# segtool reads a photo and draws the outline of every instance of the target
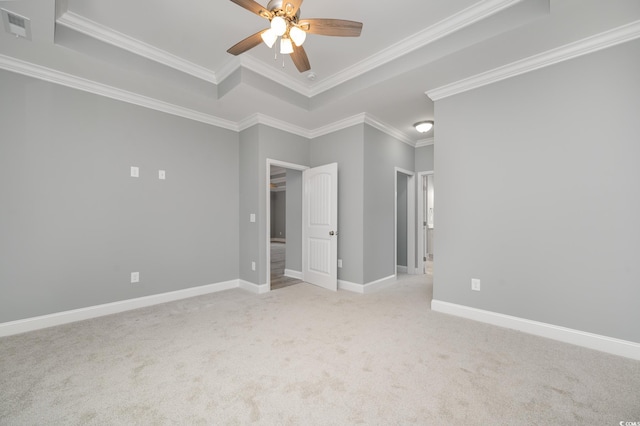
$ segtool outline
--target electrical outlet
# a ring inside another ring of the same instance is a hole
[[[159,180],[165,180],[166,178],[166,171],[164,170],[159,170],[158,175]]]
[[[255,271],[256,269],[256,264],[253,260],[251,263],[251,267],[252,271]]]
[[[472,279],[471,282],[471,289],[475,291],[480,291],[481,289],[481,280],[479,279]]]
[[[342,268],[342,259],[338,259],[337,262],[337,266],[338,268]]]
[[[250,213],[250,222],[256,222],[256,215],[252,213],[251,215]]]
[[[131,283],[138,283],[140,280],[140,273],[138,272],[131,272]]]

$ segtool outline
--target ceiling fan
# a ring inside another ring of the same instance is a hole
[[[262,6],[253,0],[230,0],[234,3],[270,21],[270,28],[262,30],[248,37],[231,47],[227,52],[236,55],[243,53],[258,45],[263,41],[271,48],[280,36],[280,53],[290,55],[299,72],[304,72],[311,69],[307,54],[302,46],[307,34],[316,34],[328,36],[356,37],[360,36],[363,24],[359,22],[335,19],[300,19],[300,6],[303,0],[270,0],[266,8]]]

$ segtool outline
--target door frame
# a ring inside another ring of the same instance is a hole
[[[266,273],[265,281],[268,287],[267,291],[271,291],[271,284],[270,277],[271,267],[270,263],[271,259],[270,246],[270,229],[271,223],[270,206],[271,202],[270,189],[270,178],[271,180],[270,171],[271,165],[282,167],[288,169],[303,171],[310,167],[268,158],[266,158],[266,164],[265,189],[266,206],[265,237],[265,241],[266,243],[264,248],[265,252],[266,265],[265,269]],[[302,228],[301,230],[301,236],[302,234]]]
[[[397,241],[398,205],[397,201],[398,195],[397,191],[398,173],[407,174],[407,272],[410,274],[417,274],[415,259],[416,234],[415,203],[415,194],[416,190],[415,179],[415,172],[396,167],[394,169],[394,256],[393,263],[394,276],[397,276]]]
[[[416,229],[421,230],[418,234],[422,235],[423,224],[421,218],[423,218],[425,213],[424,210],[424,191],[421,185],[425,176],[434,175],[434,170],[421,172],[417,173],[418,182],[420,182],[420,186],[418,186],[418,199],[416,223]],[[422,274],[425,269],[425,264],[424,257],[427,255],[424,251],[424,241],[420,240],[420,244],[418,244],[418,259],[417,270],[419,274]]]

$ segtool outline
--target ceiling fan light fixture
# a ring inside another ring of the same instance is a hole
[[[272,48],[276,41],[278,36],[275,33],[272,29],[268,29],[261,34],[262,39],[266,45],[270,48]]]
[[[414,124],[414,128],[419,132],[421,133],[425,133],[432,129],[434,122],[429,120],[428,121],[424,121],[418,122]]]
[[[293,46],[290,38],[283,37],[282,39],[281,37],[280,48],[280,53],[283,54],[289,54],[293,53]]]
[[[289,33],[290,34],[290,38],[292,39],[296,46],[301,46],[304,42],[306,38],[306,32],[299,28],[295,26],[292,26]]]
[[[287,23],[284,18],[283,18],[279,16],[275,16],[271,21],[271,30],[273,30],[277,37],[278,36],[282,36],[286,33],[287,29]]]

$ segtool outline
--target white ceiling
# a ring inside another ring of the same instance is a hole
[[[155,102],[170,113],[175,107],[208,121],[232,128],[261,121],[309,133],[341,121],[364,116],[412,145],[437,131],[437,125],[426,137],[412,130],[413,122],[434,118],[433,104],[425,92],[639,21],[640,15],[639,0],[398,0],[389,3],[366,0],[305,0],[301,7],[301,18],[335,18],[364,22],[361,38],[343,38],[309,35],[304,45],[316,78],[310,81],[307,73],[299,74],[289,58],[274,60],[274,51],[262,44],[236,58],[225,52],[231,45],[267,26],[269,22],[227,0],[66,0],[27,0],[19,1],[0,1],[0,8],[31,18],[32,41],[16,38],[4,32],[0,34],[0,67],[12,70],[30,69],[36,75],[55,76],[54,81],[146,105]]]

